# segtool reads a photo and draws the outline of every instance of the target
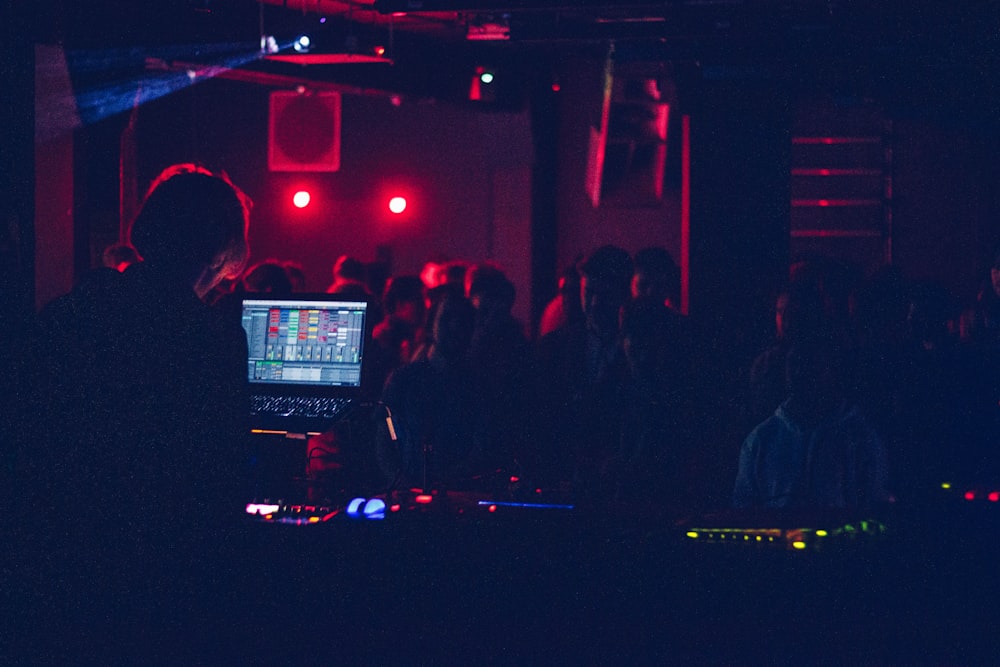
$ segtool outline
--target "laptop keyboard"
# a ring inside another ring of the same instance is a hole
[[[251,405],[252,413],[256,415],[267,415],[317,417],[327,418],[336,416],[350,404],[350,399],[341,397],[305,397],[253,395]]]

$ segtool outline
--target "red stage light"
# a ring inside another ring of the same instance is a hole
[[[400,214],[407,208],[407,201],[404,197],[398,196],[390,198],[388,206],[391,213]]]
[[[310,203],[311,199],[310,193],[307,191],[301,190],[296,192],[293,196],[293,205],[298,208],[305,208]]]

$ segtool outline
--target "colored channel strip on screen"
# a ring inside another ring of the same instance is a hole
[[[827,527],[778,528],[768,527],[737,528],[715,527],[686,527],[685,537],[688,541],[700,543],[738,545],[742,547],[761,548],[795,551],[816,551],[829,547],[878,540],[886,534],[886,526],[882,522],[872,519],[866,519]]]

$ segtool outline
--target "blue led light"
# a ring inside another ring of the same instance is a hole
[[[477,505],[484,506],[494,505],[496,506],[534,508],[561,509],[574,509],[575,505],[561,504],[533,503],[505,502],[499,501],[488,501],[479,501]]]
[[[366,498],[359,497],[351,500],[347,506],[346,513],[350,516],[359,516],[361,509],[362,505],[366,503]]]
[[[384,501],[378,498],[372,498],[366,502],[363,509],[363,513],[366,518],[376,520],[384,519],[386,505]]]

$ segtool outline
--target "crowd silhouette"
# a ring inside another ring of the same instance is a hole
[[[570,491],[584,503],[640,502],[672,512],[705,510],[725,505],[869,507],[892,500],[917,500],[948,479],[988,480],[997,474],[998,397],[1000,257],[984,270],[981,288],[965,303],[939,282],[911,280],[889,265],[867,276],[856,266],[820,256],[794,261],[774,293],[772,338],[740,367],[720,367],[712,357],[720,340],[708,317],[681,313],[679,270],[665,247],[647,247],[633,253],[609,244],[577,258],[562,274],[536,329],[511,314],[518,295],[510,278],[497,263],[446,259],[430,261],[417,273],[367,278],[363,261],[345,255],[336,259],[332,289],[374,301],[381,310],[372,335],[369,398],[391,411],[407,439],[390,443],[377,427],[361,447],[378,458],[379,482],[459,486],[491,476],[524,479],[529,485]],[[291,279],[276,275],[290,262],[269,259],[248,269],[229,292],[290,290]],[[767,495],[759,487],[773,470],[799,462],[781,474],[787,489]],[[440,318],[445,305],[454,313],[460,307],[468,316]],[[445,362],[459,377],[439,376]],[[812,484],[809,494],[792,490]]]
[[[843,489],[803,496],[784,489],[790,505],[847,506],[919,498],[947,479],[989,480],[999,472],[995,449],[1000,421],[997,365],[1000,358],[1000,255],[983,272],[982,284],[966,303],[939,282],[911,280],[889,265],[869,275],[849,264],[820,256],[794,261],[775,292],[771,340],[739,368],[720,368],[711,357],[720,341],[708,318],[681,313],[679,269],[665,247],[645,247],[632,254],[612,244],[578,257],[562,273],[536,329],[512,315],[517,289],[502,267],[492,262],[435,258],[418,273],[383,276],[376,266],[343,254],[335,262],[330,290],[377,303],[367,382],[369,399],[390,409],[405,433],[419,433],[401,443],[387,441],[384,429],[366,431],[374,441],[359,444],[377,458],[378,483],[406,483],[461,486],[491,476],[524,479],[528,484],[570,491],[585,503],[641,502],[672,512],[704,510],[725,505],[785,506],[785,502],[746,488],[766,478],[761,438],[790,440],[774,434],[776,422],[799,433],[775,455],[784,467],[809,450],[810,437],[831,447],[831,421],[849,415],[867,435],[865,457],[857,456],[857,440],[842,439],[840,457],[814,451],[807,472],[800,460],[794,481],[784,474],[785,486],[836,477]],[[243,292],[303,290],[301,268],[294,262],[271,259],[256,263],[214,297],[219,306]],[[443,370],[444,360],[463,375],[444,379],[430,373]],[[439,321],[443,307],[469,314]],[[756,480],[750,480],[748,448],[755,451]],[[869,486],[862,495],[856,486],[863,477]],[[829,359],[835,359],[836,378],[831,377]],[[297,281],[288,269],[300,268]]]
[[[325,452],[344,460],[324,463],[336,482],[374,493],[395,489],[450,490],[542,489],[570,495],[579,508],[625,507],[678,517],[720,508],[877,511],[891,503],[920,503],[944,482],[989,483],[997,481],[1000,422],[1000,252],[982,270],[982,284],[966,303],[938,282],[911,280],[889,265],[871,275],[826,257],[795,260],[773,297],[773,337],[742,364],[727,368],[714,358],[722,340],[709,314],[681,312],[679,270],[665,247],[634,252],[604,244],[567,266],[537,327],[514,316],[518,296],[513,279],[496,262],[434,259],[419,272],[388,274],[383,266],[343,254],[335,260],[329,292],[373,303],[362,428],[320,436]],[[69,647],[101,655],[80,614],[114,616],[119,635],[156,626],[156,636],[136,635],[132,649],[179,645],[168,620],[191,604],[184,581],[208,591],[198,618],[212,618],[211,604],[238,605],[225,597],[240,572],[236,547],[220,553],[218,536],[236,525],[253,476],[246,385],[246,341],[239,322],[239,301],[247,293],[291,294],[308,290],[302,265],[288,258],[267,258],[246,268],[249,201],[228,179],[193,165],[176,165],[154,182],[126,242],[108,249],[101,268],[39,313],[11,376],[32,410],[11,421],[4,453],[7,498],[17,517],[10,536],[21,546],[12,567],[21,573],[15,592],[37,586],[46,592],[23,614],[24,627],[51,615],[73,629]]]

